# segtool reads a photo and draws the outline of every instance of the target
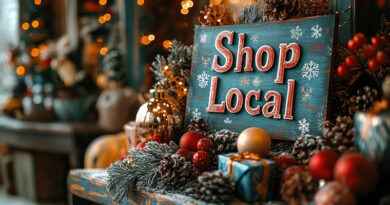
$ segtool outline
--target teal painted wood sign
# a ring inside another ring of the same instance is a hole
[[[288,21],[213,27],[206,27],[202,26],[195,29],[194,49],[191,74],[187,104],[186,117],[187,124],[193,119],[204,118],[215,130],[228,129],[239,132],[248,127],[259,127],[265,129],[273,138],[296,139],[302,134],[320,135],[322,131],[322,125],[326,116],[332,66],[332,56],[336,35],[337,19],[335,15],[329,15]]]

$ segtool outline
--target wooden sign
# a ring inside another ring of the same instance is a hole
[[[265,129],[273,138],[296,139],[302,134],[320,135],[322,131],[322,125],[326,115],[332,66],[332,56],[336,31],[337,19],[335,15],[329,15],[288,21],[213,27],[206,27],[202,26],[195,28],[194,51],[187,103],[186,118],[187,125],[193,119],[203,117],[210,126],[216,130],[227,129],[238,132],[249,127],[259,127]]]

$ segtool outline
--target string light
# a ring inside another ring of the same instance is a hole
[[[103,38],[102,37],[98,37],[97,40],[98,43],[102,43],[103,42]]]
[[[170,40],[167,40],[163,41],[163,46],[165,49],[169,49],[171,47],[172,43]]]
[[[30,51],[32,52],[30,53],[32,57],[38,57],[40,53],[39,49],[38,48],[34,48]]]
[[[28,30],[29,28],[29,23],[26,22],[22,24],[22,29],[24,30]]]
[[[137,4],[141,6],[144,4],[144,0],[137,0]]]
[[[152,42],[149,40],[149,36],[144,35],[144,36],[141,37],[140,42],[141,44],[146,45],[150,44]]]
[[[155,40],[155,35],[151,34],[149,35],[148,36],[148,40],[151,41]]]
[[[193,3],[194,4],[192,0],[183,0],[181,3],[182,8],[180,12],[182,13],[180,14],[187,15],[189,12],[189,8],[193,7]]]
[[[107,13],[104,15],[104,19],[107,21],[110,21],[111,17],[111,14]]]
[[[34,0],[34,4],[36,5],[40,5],[41,4],[41,0]]]
[[[185,8],[182,8],[181,11],[182,14],[185,15],[189,13],[189,10]]]
[[[38,28],[39,25],[39,21],[38,20],[34,20],[31,24],[33,28]]]
[[[25,67],[21,65],[16,68],[16,73],[19,75],[24,75],[25,73]]]
[[[104,21],[106,21],[104,16],[100,16],[98,19],[99,23],[102,24],[106,22]]]
[[[100,50],[100,54],[104,56],[104,54],[105,56],[108,51],[108,48],[104,46],[104,48],[103,46]]]
[[[103,6],[107,4],[107,0],[99,0],[99,4]]]

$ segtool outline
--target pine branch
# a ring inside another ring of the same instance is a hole
[[[154,74],[157,81],[158,81],[164,78],[164,74],[163,70],[164,68],[167,64],[167,62],[164,56],[160,55],[158,55],[155,57],[155,61],[152,62],[152,67],[150,67],[150,69]]]
[[[256,23],[263,22],[262,15],[263,17],[263,13],[261,10],[257,5],[251,4],[249,6],[242,9],[241,19],[241,23],[247,24],[251,24]]]

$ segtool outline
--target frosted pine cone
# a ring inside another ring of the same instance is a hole
[[[270,21],[277,20],[283,20],[294,17],[298,14],[299,6],[300,6],[298,0],[265,0],[266,9],[265,10],[263,15],[266,18]]]
[[[348,101],[347,103],[348,107],[348,111],[350,115],[354,115],[356,111],[366,111],[370,109],[373,105],[375,101],[379,100],[378,92],[377,90],[372,88],[368,86],[364,86],[362,90],[357,90],[356,94],[351,97]]]
[[[234,182],[230,175],[219,170],[211,172],[206,172],[198,177],[198,184],[196,188],[196,192],[195,197],[196,199],[211,203],[224,204],[230,204],[233,196],[234,188]]]
[[[281,188],[281,192],[280,192],[283,200],[287,202],[288,205],[297,205],[312,201],[314,197],[314,196],[318,189],[318,185],[317,183],[312,177],[309,171],[300,171],[302,172],[297,172],[288,179],[283,183]]]
[[[342,154],[347,152],[351,152],[355,151],[354,142],[355,141],[353,135],[354,130],[353,127],[353,122],[351,118],[347,116],[338,116],[335,123],[333,123],[329,121],[325,121],[324,124],[323,135],[326,142],[328,146],[330,146],[332,150],[336,151],[337,153]]]
[[[224,129],[208,136],[208,138],[213,144],[214,151],[215,153],[213,154],[221,154],[225,153],[236,152],[237,151],[237,147],[236,142],[239,134],[226,129]]]
[[[160,161],[159,172],[162,178],[167,182],[172,184],[173,185],[179,185],[184,183],[189,179],[191,178],[195,170],[194,167],[191,162],[186,161],[185,158],[177,154],[166,154],[161,162]]]
[[[205,6],[205,9],[200,11],[201,15],[198,19],[199,19],[199,21],[202,25],[211,26],[219,26],[233,24],[233,19],[231,10],[227,8],[222,4],[215,5],[211,4]]]
[[[328,146],[323,138],[319,136],[305,135],[301,135],[295,142],[293,147],[292,154],[293,155],[297,158],[297,160],[303,164],[308,164],[309,161],[312,155],[319,151],[328,148],[329,150],[329,146]]]
[[[201,134],[205,137],[207,137],[209,135],[210,131],[210,127],[205,121],[203,118],[198,119],[200,120],[191,120],[190,125],[188,127],[188,131],[193,131],[197,132]]]

